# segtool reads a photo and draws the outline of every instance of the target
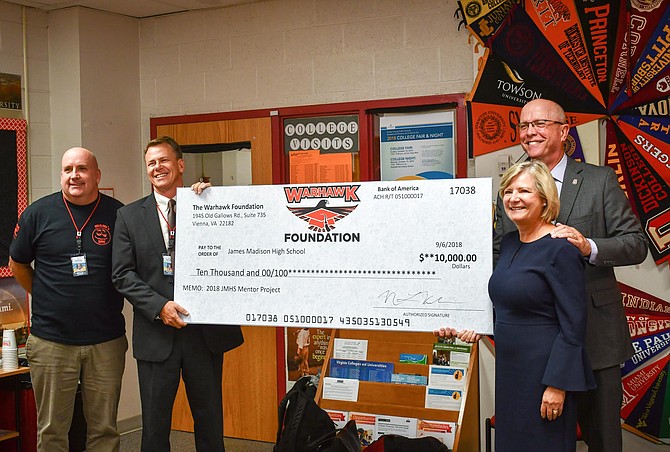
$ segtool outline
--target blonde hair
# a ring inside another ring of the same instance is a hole
[[[500,183],[499,194],[502,199],[504,196],[504,192],[509,186],[514,178],[523,173],[527,173],[534,177],[534,186],[543,202],[546,204],[543,209],[541,217],[545,222],[552,222],[557,218],[560,208],[560,204],[558,192],[552,175],[547,166],[539,160],[532,160],[519,163],[512,166],[503,174]]]

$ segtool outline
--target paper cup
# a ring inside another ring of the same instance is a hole
[[[3,329],[3,334],[2,347],[5,348],[5,347],[10,348],[16,349],[17,347],[16,337],[15,330],[11,329],[5,329],[4,331]]]
[[[18,354],[16,348],[2,347],[2,371],[10,371],[15,370],[19,367],[18,364]]]

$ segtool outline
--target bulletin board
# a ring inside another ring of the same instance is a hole
[[[28,298],[26,292],[14,279],[8,265],[9,253],[9,248],[19,216],[27,206],[27,167],[26,144],[26,121],[22,119],[0,118],[0,204],[2,211],[0,218],[0,329],[9,328],[16,330],[18,346],[24,345],[28,335],[29,309]]]
[[[0,218],[0,278],[13,276],[8,266],[9,248],[15,227],[19,216],[27,206],[27,173],[26,140],[26,121],[22,119],[0,118],[0,204],[2,211]]]
[[[448,135],[449,155],[449,171],[451,177],[467,177],[467,141],[466,108],[463,94],[446,94],[442,95],[342,103],[281,108],[273,111],[273,183],[278,184],[316,182],[305,179],[310,170],[323,182],[364,181],[382,180],[383,149],[380,122],[389,117],[404,118],[423,117],[427,115],[449,115],[448,120],[436,125],[437,132]],[[337,178],[347,177],[342,180],[331,180],[334,174]],[[329,159],[337,158],[338,153],[340,160],[333,162]],[[343,173],[343,168],[348,169],[347,175]],[[346,155],[348,162],[341,161]]]

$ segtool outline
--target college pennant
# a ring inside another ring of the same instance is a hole
[[[621,416],[627,425],[654,438],[666,438],[670,436],[670,429],[668,423],[670,407],[669,393],[667,388],[670,356],[668,352],[668,344],[670,340],[670,303],[664,300],[619,282],[619,287],[622,293],[622,302],[627,317],[628,325],[634,348],[634,355],[624,363],[622,370],[623,401],[621,411]]]
[[[608,133],[608,147],[606,164],[614,168],[618,175],[623,175],[623,186],[650,242],[650,250],[654,259],[657,264],[670,260],[670,188],[667,182],[670,178],[670,166],[663,164],[663,160],[668,158],[663,150],[666,146],[659,140],[622,120],[614,118],[620,130]]]

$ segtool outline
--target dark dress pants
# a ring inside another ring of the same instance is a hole
[[[578,420],[584,440],[589,448],[589,452],[622,452],[622,433],[620,419],[620,413],[623,395],[622,391],[620,366],[619,365],[593,371],[597,386],[594,390],[583,393],[578,393]]]
[[[200,452],[215,452],[224,451],[223,436],[222,380],[223,353],[212,353],[205,343],[202,328],[198,325],[189,325],[176,331],[172,352],[163,363],[137,360],[143,423],[141,452],[165,452],[170,450],[169,438],[171,427],[173,405],[179,383],[180,372],[185,384],[186,392],[194,422],[196,450]]]

